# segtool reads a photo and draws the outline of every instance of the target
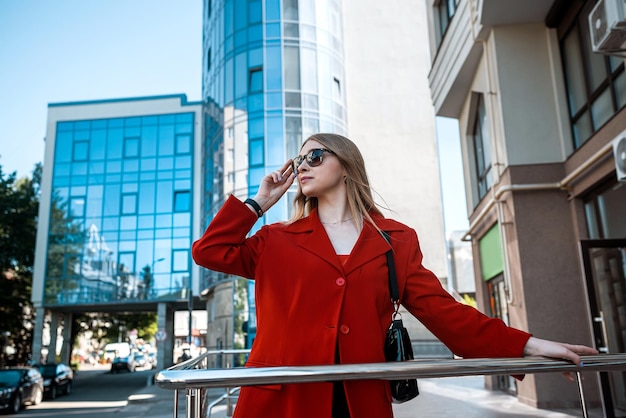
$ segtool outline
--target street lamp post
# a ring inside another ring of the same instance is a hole
[[[165,260],[165,256],[157,259],[153,260],[150,266],[150,281],[148,285],[145,290],[146,298],[150,298],[153,291],[154,281],[155,278],[154,273],[154,265],[157,263]]]
[[[189,316],[188,321],[188,334],[187,341],[191,349],[192,337],[192,333],[193,305],[192,282],[192,277],[190,273],[188,281],[188,312]]]

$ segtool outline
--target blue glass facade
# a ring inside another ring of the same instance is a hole
[[[289,158],[296,155],[304,138],[316,132],[346,133],[342,30],[339,0],[204,0],[204,38],[203,98],[205,105],[205,157],[204,226],[208,224],[227,196],[233,194],[243,197],[254,194],[262,177],[268,172],[277,169]],[[275,219],[284,219],[289,216],[290,199],[285,199],[270,211]],[[205,271],[201,286],[206,288],[229,278],[219,273]],[[268,220],[267,215],[260,221],[259,226]]]
[[[48,306],[158,300],[163,301],[181,299],[188,288],[191,275],[192,202],[193,188],[194,112],[145,116],[57,122],[52,177],[51,203],[44,287],[44,304]]]
[[[230,194],[243,198],[254,195],[263,176],[281,166],[287,159],[296,156],[304,139],[316,132],[346,133],[344,64],[340,4],[339,0],[204,0],[203,73],[204,131],[204,160],[203,225],[207,225]],[[249,347],[255,336],[256,328],[253,282],[248,282],[246,290],[233,284],[233,347]],[[290,217],[292,190],[261,219],[254,228]],[[224,274],[202,269],[200,288],[209,289],[235,278]],[[226,312],[231,308],[224,306],[217,311]],[[216,334],[221,325],[215,325]]]

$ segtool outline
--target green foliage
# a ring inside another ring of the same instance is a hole
[[[0,332],[10,332],[8,342],[17,350],[11,358],[1,360],[14,364],[24,364],[30,357],[35,313],[30,302],[33,272],[42,166],[37,163],[31,178],[16,179],[16,173],[5,175],[0,165]]]

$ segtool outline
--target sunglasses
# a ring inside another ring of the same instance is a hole
[[[321,148],[311,150],[305,155],[300,155],[296,157],[292,160],[292,166],[294,174],[298,174],[298,169],[305,160],[310,167],[315,167],[321,165],[323,161],[323,154],[325,153],[336,154],[329,149]]]

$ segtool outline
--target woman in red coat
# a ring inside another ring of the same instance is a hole
[[[441,286],[436,276],[422,265],[422,255],[415,231],[400,223],[383,217],[373,200],[362,156],[355,144],[346,138],[335,134],[316,134],[305,141],[298,157],[285,163],[281,169],[264,177],[255,198],[242,202],[232,195],[217,214],[202,237],[192,245],[195,263],[207,268],[255,280],[255,293],[257,313],[257,334],[247,363],[248,367],[319,365],[338,363],[384,362],[383,343],[393,310],[389,292],[386,253],[390,246],[379,232],[387,231],[393,250],[402,304],[459,357],[520,357],[526,355],[538,355],[566,359],[580,365],[580,355],[598,353],[592,348],[537,339],[525,332],[506,326],[501,320],[487,317],[474,308],[456,302]],[[330,383],[290,384],[242,388],[234,417],[360,418],[367,417],[385,418],[393,416],[389,384],[381,379]],[[298,191],[294,203],[294,215],[289,221],[264,226],[252,237],[246,238],[256,221],[276,203],[298,177]]]

